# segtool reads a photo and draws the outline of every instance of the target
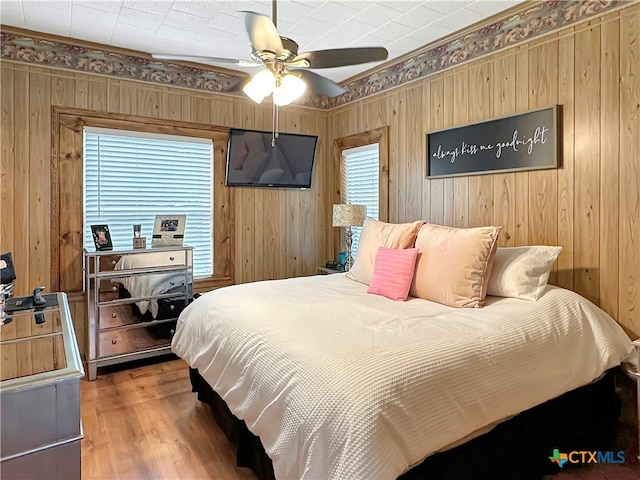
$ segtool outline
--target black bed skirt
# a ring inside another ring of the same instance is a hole
[[[190,376],[193,392],[197,392],[199,400],[208,404],[211,408],[213,416],[227,438],[236,448],[236,464],[240,467],[247,467],[254,471],[260,480],[275,480],[272,462],[266,453],[258,437],[250,432],[244,422],[233,415],[223,400],[202,377],[197,370],[190,368]]]
[[[502,423],[486,434],[448,451],[430,456],[423,462],[401,476],[400,480],[539,480],[545,475],[559,472],[559,467],[548,459],[556,448],[562,453],[576,450],[603,451],[609,450],[615,441],[620,410],[620,401],[615,391],[614,373],[610,370],[603,378],[596,382],[564,394],[557,398],[526,411],[511,419]],[[251,468],[261,480],[275,480],[272,464],[257,436],[253,435],[247,428],[245,422],[238,419],[232,414],[225,403],[199,374],[197,370],[190,369],[190,377],[194,392],[198,392],[198,399],[210,405],[215,419],[237,451],[237,466]]]

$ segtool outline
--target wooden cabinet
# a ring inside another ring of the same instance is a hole
[[[96,379],[98,367],[169,353],[172,334],[177,318],[181,312],[193,299],[193,248],[185,246],[146,249],[95,251],[84,250],[84,287],[87,297],[88,319],[88,380]]]

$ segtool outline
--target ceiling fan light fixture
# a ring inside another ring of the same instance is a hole
[[[179,60],[216,65],[220,63],[232,63],[242,67],[263,67],[260,71],[244,85],[243,92],[256,103],[262,103],[264,99],[278,89],[274,96],[274,106],[289,104],[302,95],[307,88],[312,95],[323,95],[330,98],[340,97],[347,90],[332,80],[307,69],[315,69],[332,68],[384,61],[388,58],[388,51],[383,47],[365,47],[337,48],[299,53],[298,44],[293,40],[279,35],[276,26],[276,0],[272,0],[272,18],[252,11],[242,11],[245,15],[245,24],[251,47],[251,61],[235,59],[193,55],[153,54],[154,59]],[[294,71],[297,78],[286,79],[290,69]]]
[[[276,84],[276,78],[274,74],[271,70],[265,69],[257,73],[243,88],[243,92],[256,103],[260,104],[264,99],[267,96],[274,91]]]
[[[257,92],[255,88],[252,88],[252,85],[253,84],[249,83],[243,88],[243,92],[253,101],[257,104],[261,104],[266,96],[261,95]]]
[[[286,74],[281,80],[279,86],[274,89],[273,94],[273,101],[278,106],[284,106],[289,104],[298,99],[305,91],[307,87],[306,83],[298,77],[291,74]]]

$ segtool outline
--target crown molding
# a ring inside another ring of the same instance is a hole
[[[313,108],[332,109],[365,98],[515,45],[623,7],[634,4],[633,0],[592,0],[564,1],[526,2],[445,38],[427,45],[405,56],[343,83],[348,92],[336,98],[306,96],[297,104]],[[241,87],[248,75],[236,71],[179,62],[158,61],[143,53],[124,50],[62,37],[58,37],[0,25],[1,35],[0,60],[17,62],[152,83],[226,95],[242,96]]]

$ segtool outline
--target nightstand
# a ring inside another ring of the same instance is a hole
[[[344,273],[344,271],[333,269],[328,268],[320,266],[318,266],[317,269],[317,274],[319,275],[323,275],[339,273]]]

